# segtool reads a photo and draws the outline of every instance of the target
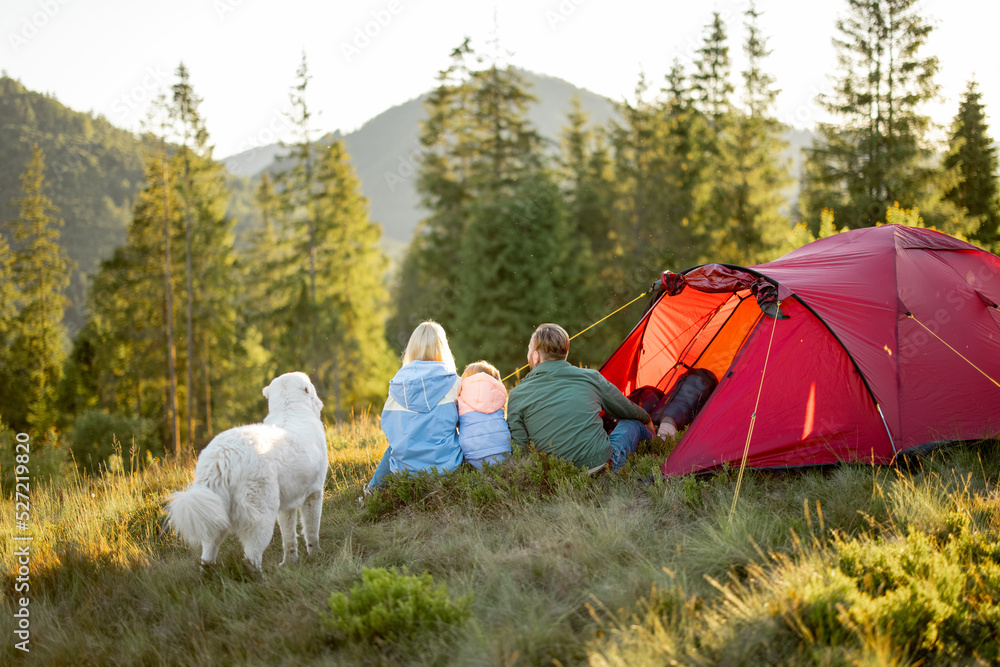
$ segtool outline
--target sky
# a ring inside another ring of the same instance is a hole
[[[498,43],[504,63],[562,79],[617,101],[632,100],[641,71],[655,92],[676,58],[690,71],[715,10],[726,20],[736,90],[743,63],[744,15],[750,0],[667,1],[613,0],[501,0],[491,3],[466,0],[331,0],[325,2],[244,0],[7,0],[0,3],[0,69],[32,90],[49,94],[73,109],[102,115],[118,127],[139,130],[153,96],[170,88],[179,62],[186,64],[218,158],[289,137],[289,94],[304,51],[312,75],[307,98],[317,130],[350,132],[383,111],[433,89],[437,73],[448,65],[450,52],[468,35],[477,51],[486,53]],[[836,72],[836,53],[832,45],[837,18],[846,12],[847,0],[757,0],[761,28],[773,53],[762,63],[781,89],[774,115],[788,124],[808,130],[825,118],[815,99],[818,92],[831,90]],[[924,109],[938,124],[950,124],[969,79],[976,77],[990,123],[1000,105],[1000,49],[996,48],[1000,4],[994,0],[920,0],[921,11],[934,27],[923,53],[939,57],[940,99]]]

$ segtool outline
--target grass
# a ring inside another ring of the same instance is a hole
[[[480,472],[464,468],[449,475],[398,475],[363,506],[356,501],[386,446],[376,421],[365,417],[328,430],[331,469],[325,496],[320,552],[282,569],[278,532],[265,554],[263,580],[244,570],[239,543],[227,539],[213,572],[199,573],[196,552],[160,526],[163,499],[190,479],[192,470],[161,462],[133,475],[113,471],[93,478],[73,473],[48,485],[31,485],[30,661],[48,664],[240,665],[245,664],[693,665],[990,664],[1000,660],[1000,443],[992,441],[943,449],[899,467],[846,466],[779,473],[747,472],[731,524],[735,471],[645,483],[666,454],[661,442],[652,444],[620,472],[591,479],[537,451],[518,451],[506,464]],[[12,592],[17,575],[12,511],[0,517],[3,587]],[[3,662],[23,657],[10,634],[2,649]],[[349,624],[330,617],[333,609],[357,614],[363,622]],[[1,603],[9,619],[16,610],[12,594]],[[6,468],[13,453],[4,448],[0,462]]]

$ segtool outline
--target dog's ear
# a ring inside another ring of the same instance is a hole
[[[312,402],[318,414],[322,412],[324,405],[322,401],[316,392],[314,386],[313,388],[311,384],[307,386],[306,385],[305,390],[306,394],[310,396]]]

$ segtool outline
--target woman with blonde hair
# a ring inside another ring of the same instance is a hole
[[[444,329],[436,322],[424,321],[412,332],[402,358],[402,366],[390,382],[388,396],[381,415],[381,426],[389,441],[389,446],[366,489],[366,493],[380,485],[383,477],[390,472],[425,470],[435,468],[440,472],[449,472],[461,465],[463,458],[457,435],[458,411],[456,402],[461,384]]]

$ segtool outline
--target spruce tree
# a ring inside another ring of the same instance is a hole
[[[628,266],[651,268],[663,237],[661,209],[655,201],[661,192],[659,175],[662,171],[664,154],[656,139],[660,138],[656,106],[645,97],[649,87],[643,73],[635,87],[635,103],[623,102],[620,106],[623,123],[613,123],[611,132],[615,156],[615,173],[617,206],[613,233],[621,240],[623,255],[620,265],[622,273],[615,282],[620,293],[627,293],[632,280]]]
[[[583,110],[579,97],[575,95],[562,136],[562,158],[559,173],[562,183],[562,195],[569,231],[585,254],[580,257],[580,265],[589,256],[589,267],[584,267],[585,276],[574,289],[584,294],[584,312],[589,323],[595,321],[614,309],[629,292],[625,287],[621,264],[625,249],[621,236],[615,233],[615,209],[616,197],[612,157],[609,150],[607,134],[603,128],[594,129],[588,125],[589,118]],[[598,363],[613,351],[627,330],[623,321],[617,320],[587,332],[576,349],[586,350],[585,356],[590,363]]]
[[[12,387],[17,371],[13,365],[13,360],[10,355],[10,348],[14,338],[15,326],[15,321],[17,314],[18,291],[13,276],[13,258],[11,249],[4,235],[0,232],[0,405],[7,406],[10,399],[7,388]],[[0,420],[8,420],[4,423],[9,423],[8,414],[10,408],[0,408]]]
[[[580,97],[576,94],[571,101],[571,110],[567,118],[568,123],[562,134],[562,156],[561,169],[566,207],[574,232],[581,234],[591,252],[598,261],[608,251],[612,220],[611,214],[614,198],[612,187],[612,177],[607,149],[602,140],[588,124],[588,115],[583,111]]]
[[[734,110],[729,136],[721,138],[720,143],[729,154],[733,170],[730,178],[716,178],[716,188],[725,202],[724,215],[714,248],[720,260],[745,265],[755,264],[773,258],[773,254],[783,243],[790,227],[789,219],[781,211],[785,203],[783,190],[791,184],[787,159],[780,157],[788,145],[781,137],[783,127],[772,114],[778,91],[774,87],[774,78],[762,69],[762,62],[770,53],[758,24],[760,14],[752,2],[745,15],[747,34],[744,48],[748,64],[743,73],[744,88],[742,108]]]
[[[194,443],[194,404],[195,398],[193,382],[194,367],[196,363],[193,314],[194,308],[194,296],[192,258],[192,239],[194,223],[192,217],[194,191],[191,164],[191,154],[196,147],[203,150],[208,137],[197,111],[201,100],[195,95],[189,79],[189,74],[182,61],[177,70],[177,82],[173,87],[173,103],[171,114],[180,127],[181,143],[178,157],[183,166],[179,183],[184,212],[185,302],[186,359],[188,368],[186,373],[187,417],[187,437],[189,443]]]
[[[239,300],[239,310],[243,313],[247,325],[260,335],[261,344],[269,356],[264,368],[265,376],[257,380],[265,382],[278,374],[282,355],[279,350],[282,333],[282,309],[287,307],[288,301],[281,287],[289,284],[291,265],[287,259],[290,254],[287,235],[283,234],[279,195],[269,173],[264,172],[255,191],[255,204],[260,216],[261,227],[251,233],[247,247],[241,258],[241,282],[243,286]]]
[[[240,343],[235,305],[238,287],[235,263],[233,221],[225,215],[229,194],[224,165],[213,159],[213,149],[199,108],[202,101],[194,92],[187,69],[182,63],[178,68],[170,112],[179,146],[173,160],[177,191],[183,211],[184,283],[184,329],[186,342],[183,361],[185,369],[188,443],[196,448],[207,443],[216,431],[216,420],[227,426],[233,421],[232,412],[249,398],[246,387],[239,387],[229,380],[243,367],[233,356]],[[200,424],[202,432],[196,437],[195,426]]]
[[[54,217],[56,210],[45,192],[45,163],[43,151],[35,144],[31,159],[21,177],[21,195],[15,200],[19,214],[18,219],[6,223],[12,243],[12,250],[9,270],[19,298],[19,311],[14,320],[8,359],[10,373],[2,401],[7,411],[3,419],[12,427],[30,429],[41,436],[58,419],[56,397],[66,353],[67,335],[62,320],[68,300],[63,292],[69,283],[72,264],[59,242],[62,220]]]
[[[911,206],[923,203],[922,209],[931,216],[941,193],[935,190],[932,172],[927,168],[929,153],[927,138],[930,119],[919,112],[921,105],[937,93],[934,77],[938,67],[937,58],[920,54],[933,26],[917,12],[917,0],[847,0],[848,14],[837,22],[838,36],[834,38],[840,72],[832,94],[819,96],[820,105],[837,119],[833,122],[818,124],[820,137],[808,152],[800,204],[802,215],[812,224],[817,224],[822,208],[834,208],[838,219],[851,228],[873,225],[895,201]]]
[[[703,240],[699,261],[740,261],[741,249],[733,237],[740,235],[736,219],[738,203],[739,159],[737,154],[736,117],[732,101],[731,64],[726,28],[719,13],[715,12],[711,23],[705,27],[705,35],[695,63],[695,71],[692,75],[692,108],[702,121],[693,140],[700,146],[702,157],[698,180],[693,187],[693,217],[695,228]]]
[[[392,362],[385,337],[388,296],[385,283],[388,261],[381,249],[381,228],[368,219],[368,202],[361,194],[361,187],[342,140],[337,139],[321,150],[316,163],[317,192],[315,198],[316,222],[315,232],[316,314],[322,337],[324,384],[331,389],[332,402],[328,400],[328,407],[340,421],[350,412],[382,399],[386,383],[391,375]]]
[[[942,166],[955,174],[956,181],[944,197],[962,209],[977,222],[972,237],[979,244],[995,253],[1000,251],[1000,204],[997,179],[999,165],[996,146],[990,136],[984,109],[976,80],[969,82],[952,125],[949,151]]]
[[[124,245],[100,265],[88,297],[88,326],[94,330],[97,341],[95,372],[99,373],[98,382],[109,391],[102,399],[102,407],[118,412],[157,419],[162,425],[162,434],[167,451],[179,458],[191,451],[181,438],[181,417],[176,346],[178,296],[182,291],[184,276],[182,254],[176,252],[182,241],[184,228],[183,207],[176,184],[176,172],[166,152],[165,143],[161,142],[159,151],[149,155],[146,167],[146,185],[137,198]]]
[[[702,46],[697,50],[698,56],[695,62],[696,70],[692,76],[692,90],[694,106],[708,121],[710,128],[717,134],[721,134],[725,129],[732,107],[731,97],[734,91],[730,78],[731,66],[726,28],[719,12],[714,12],[712,22],[707,27]]]
[[[703,260],[706,231],[697,220],[696,195],[711,166],[709,148],[706,139],[710,134],[707,118],[695,108],[693,81],[686,75],[680,62],[675,60],[665,79],[666,86],[661,90],[666,96],[662,106],[663,125],[659,134],[665,138],[667,159],[662,181],[663,191],[667,198],[663,216],[664,230],[668,235],[670,253],[662,255],[665,260],[662,268],[684,269]]]
[[[439,85],[428,102],[429,117],[422,127],[423,155],[417,189],[429,214],[408,253],[403,281],[416,283],[411,303],[402,303],[398,292],[396,327],[407,326],[428,316],[439,320],[449,332],[453,348],[460,363],[493,354],[491,361],[503,367],[521,364],[525,344],[539,318],[561,322],[569,331],[578,330],[587,317],[583,286],[591,263],[585,246],[569,231],[558,189],[548,167],[541,138],[526,119],[527,106],[532,100],[522,76],[495,61],[478,70],[466,66],[475,56],[467,42],[453,52],[453,64],[439,75]]]
[[[505,371],[522,366],[528,340],[535,326],[547,321],[561,322],[571,333],[581,328],[581,318],[570,310],[577,293],[587,285],[571,281],[582,277],[568,274],[575,266],[569,252],[574,246],[560,198],[552,178],[536,171],[532,178],[517,183],[510,197],[498,199],[482,198],[469,205],[469,227],[461,242],[465,274],[452,333],[455,354],[465,363],[484,358]],[[581,354],[574,354],[574,363],[601,361],[588,359],[587,348],[580,346]]]
[[[468,222],[467,208],[475,196],[471,168],[480,157],[474,153],[470,111],[473,105],[471,75],[464,60],[472,53],[468,38],[451,52],[451,65],[438,73],[437,85],[424,104],[427,115],[420,128],[420,142],[423,150],[420,156],[416,185],[422,208],[429,213],[418,225],[402,263],[393,296],[394,312],[390,320],[388,337],[401,353],[411,332],[422,320],[432,318],[449,326],[457,314],[461,260],[459,240],[463,237]]]
[[[647,98],[648,85],[642,74],[635,90],[635,102],[621,104],[622,123],[613,123],[611,133],[614,155],[614,177],[616,192],[612,234],[624,249],[618,263],[619,277],[614,288],[619,299],[634,295],[636,288],[646,285],[665,268],[689,265],[695,254],[697,231],[691,224],[693,176],[700,173],[701,150],[691,144],[692,117],[687,91],[676,90],[678,97],[669,96],[662,104]],[[674,82],[683,88],[682,77]]]
[[[381,250],[381,228],[368,219],[368,204],[342,141],[336,138],[327,146],[313,141],[306,95],[310,78],[304,53],[291,94],[297,138],[283,158],[285,168],[275,176],[274,184],[266,174],[255,195],[263,224],[251,239],[243,274],[248,321],[253,323],[267,367],[274,373],[300,368],[310,375],[331,416],[339,419],[384,398],[385,382],[390,378],[392,362],[386,345],[385,324],[388,302],[385,280],[388,261]]]
[[[317,289],[318,223],[316,205],[315,144],[310,123],[313,116],[306,101],[310,78],[306,55],[303,51],[301,63],[296,72],[297,79],[290,94],[293,115],[291,119],[296,135],[294,143],[282,146],[290,150],[283,158],[288,166],[276,175],[282,236],[288,240],[283,261],[286,268],[282,273],[287,282],[275,285],[279,307],[285,343],[279,346],[285,354],[278,363],[292,364],[308,373],[322,396],[329,388],[324,384],[326,375],[321,369],[324,353],[321,347],[321,328]],[[293,312],[287,309],[290,304],[295,304]]]

